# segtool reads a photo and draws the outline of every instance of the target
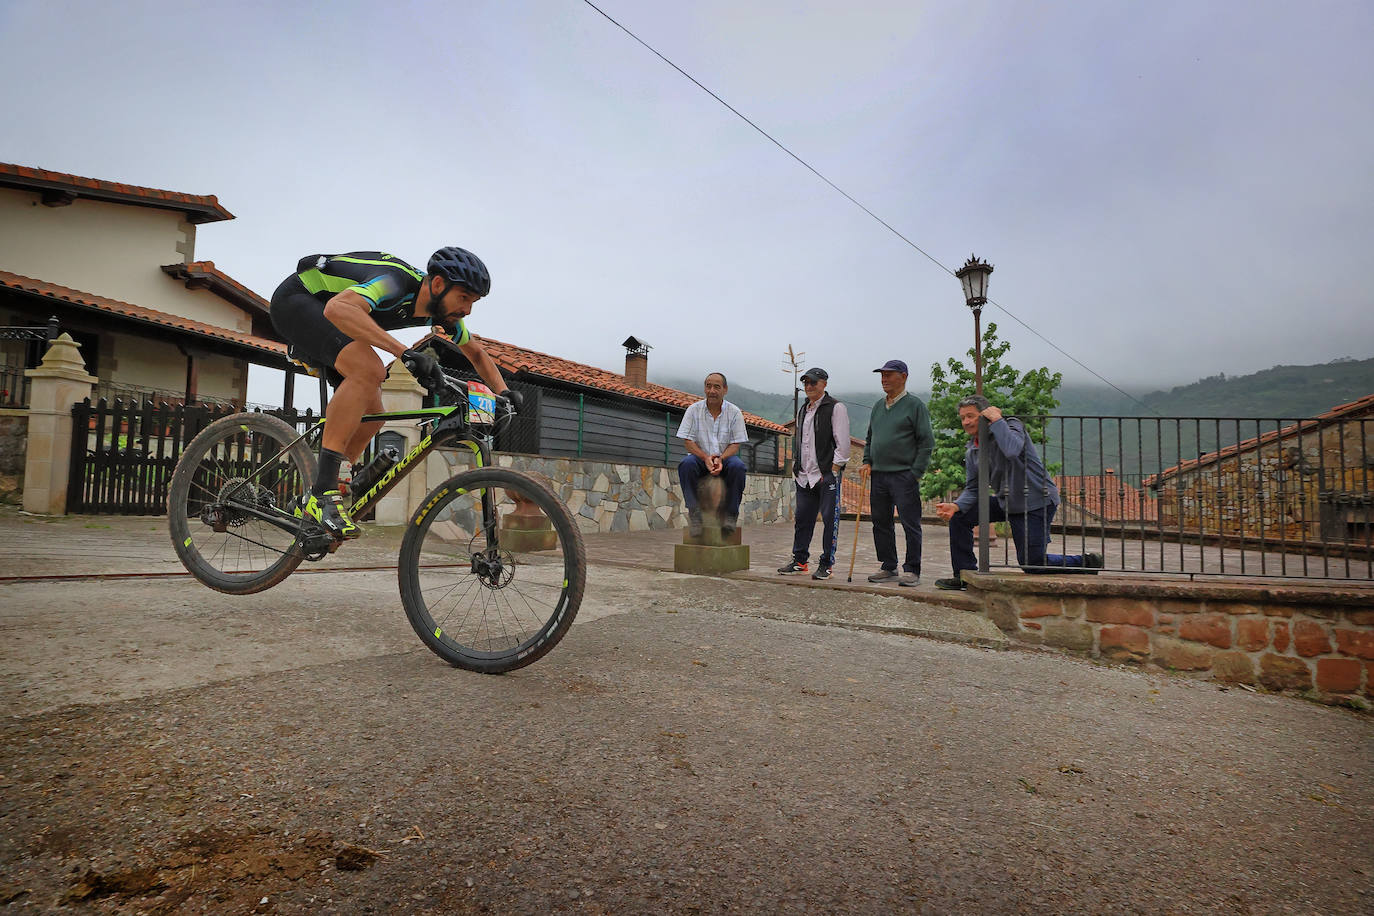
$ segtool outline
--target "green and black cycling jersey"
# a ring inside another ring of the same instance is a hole
[[[414,310],[417,295],[425,274],[393,255],[382,252],[364,251],[329,255],[323,254],[306,256],[298,262],[296,278],[307,293],[323,304],[342,291],[350,290],[363,297],[371,306],[370,317],[385,330],[433,323],[431,316],[417,316]],[[450,331],[453,341],[461,345],[469,342],[470,334],[460,319]]]

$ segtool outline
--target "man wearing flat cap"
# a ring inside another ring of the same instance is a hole
[[[823,522],[823,539],[817,566],[811,578],[821,580],[830,578],[835,559],[838,533],[837,526],[841,475],[850,455],[850,424],[845,405],[827,394],[828,374],[823,368],[813,367],[800,376],[807,399],[797,414],[794,435],[795,446],[794,479],[796,486],[796,504],[794,542],[791,562],[777,570],[784,575],[808,571],[809,550],[818,512]]]
[[[865,469],[870,475],[870,504],[874,545],[881,567],[867,579],[876,583],[896,581],[899,586],[913,587],[919,584],[922,551],[921,524],[920,479],[928,467],[934,443],[934,439],[927,407],[920,399],[906,391],[908,368],[904,361],[893,359],[874,371],[880,374],[885,397],[874,404],[867,434],[863,461]],[[905,556],[899,573],[893,517],[894,507],[905,533]]]

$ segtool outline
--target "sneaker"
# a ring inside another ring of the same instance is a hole
[[[732,535],[738,527],[738,517],[735,515],[726,515],[721,526],[722,535],[728,537]]]
[[[920,580],[917,574],[909,572],[903,572],[899,579],[898,585],[905,587],[914,587],[919,585]]]
[[[703,524],[701,514],[699,510],[689,510],[688,514],[689,524],[689,534],[693,537],[700,537],[703,532]]]
[[[934,581],[934,585],[939,589],[948,590],[964,590],[968,587],[958,575],[948,578],[941,578]]]
[[[811,578],[814,580],[826,580],[832,577],[832,569],[828,566],[819,566],[816,571],[812,574]]]
[[[1104,565],[1104,558],[1102,554],[1090,552],[1084,555],[1084,568],[1087,574],[1096,575],[1098,570],[1102,569]]]
[[[783,574],[788,574],[803,573],[808,571],[809,567],[806,562],[799,562],[793,559],[786,565],[778,568],[778,573]]]
[[[334,537],[339,540],[357,538],[362,532],[352,520],[343,504],[343,499],[338,490],[331,490],[319,497],[311,493],[301,508],[303,515],[317,522]]]
[[[886,581],[897,578],[898,574],[895,570],[881,569],[879,571],[868,576],[868,581],[876,583]]]

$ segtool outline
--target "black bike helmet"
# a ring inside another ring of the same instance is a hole
[[[460,284],[477,296],[485,296],[489,294],[491,284],[489,272],[481,260],[474,254],[464,249],[456,247],[444,247],[435,252],[430,259],[427,266],[427,273],[440,275],[452,282]]]

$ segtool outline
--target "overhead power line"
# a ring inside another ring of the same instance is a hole
[[[824,175],[749,118],[625,26],[589,0],[583,0],[584,3],[707,94],[835,191],[861,210],[910,247],[922,255],[951,277],[955,277],[955,272],[942,263],[877,214]],[[1128,399],[1153,413],[1153,409],[1123,390],[1067,352],[998,302],[990,297],[987,304],[993,305],[1066,358]]]

